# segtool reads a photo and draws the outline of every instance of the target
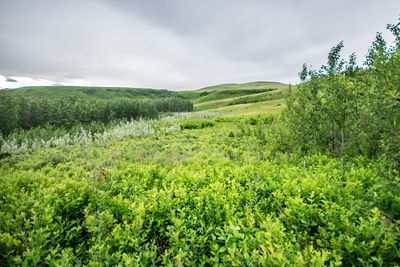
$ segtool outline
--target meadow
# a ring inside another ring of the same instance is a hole
[[[395,45],[389,46],[378,33],[369,51],[365,67],[357,66],[354,54],[347,61],[341,58],[342,42],[330,49],[327,64],[316,70],[304,65],[300,74],[301,83],[295,86],[269,82],[217,85],[193,91],[173,92],[141,89],[126,99],[119,98],[132,90],[127,88],[87,89],[92,92],[81,99],[62,96],[63,88],[16,89],[3,92],[2,110],[9,111],[10,99],[18,104],[14,121],[3,115],[0,158],[0,265],[23,266],[160,266],[341,266],[399,266],[400,258],[400,112],[400,24],[387,26],[396,38]],[[22,108],[26,102],[40,115],[35,123]],[[70,94],[82,94],[86,88],[68,88]],[[99,99],[106,91],[111,100]],[[51,107],[54,112],[48,112],[45,107]]]

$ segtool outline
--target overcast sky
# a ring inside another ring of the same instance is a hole
[[[115,86],[162,88],[177,90],[195,89],[206,86],[223,83],[257,81],[276,81],[294,84],[298,82],[298,73],[305,62],[317,67],[325,63],[329,49],[344,39],[344,56],[348,56],[353,51],[357,52],[359,64],[363,62],[367,51],[377,31],[385,32],[386,23],[396,23],[400,13],[400,0],[286,0],[280,1],[262,0],[192,0],[85,0],[0,0],[0,87],[11,88],[28,85],[51,85],[55,84],[72,85]]]

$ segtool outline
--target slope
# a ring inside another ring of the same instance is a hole
[[[233,83],[211,86],[188,92],[179,92],[180,95],[191,100],[195,105],[195,110],[200,111],[208,110],[208,111],[220,113],[221,115],[228,116],[248,114],[267,113],[275,113],[281,111],[284,106],[284,95],[290,85],[276,82],[267,82],[259,81],[240,84],[233,84]]]
[[[257,82],[253,82],[238,84],[233,83],[223,84],[201,88],[201,89],[190,91],[179,92],[179,94],[187,98],[192,100],[194,104],[204,103],[205,102],[224,99],[249,95],[262,93],[267,92],[278,92],[286,90],[288,88],[288,84],[284,84],[276,82],[271,82],[259,81]]]

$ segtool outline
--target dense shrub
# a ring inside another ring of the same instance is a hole
[[[151,100],[147,99],[137,100],[121,100],[105,101],[84,99],[80,99],[75,97],[67,98],[45,98],[41,99],[24,97],[17,96],[13,96],[6,91],[0,93],[0,131],[7,136],[15,129],[22,129],[26,130],[34,127],[47,125],[69,129],[79,124],[88,124],[95,122],[106,124],[113,120],[122,119],[156,118],[160,112],[193,111],[193,105],[190,101],[178,98],[171,98]]]
[[[269,116],[214,119],[214,127],[124,139],[89,146],[57,147],[0,159],[0,265],[85,265],[92,266],[113,265],[130,266],[166,265],[279,266],[290,265],[331,266],[375,266],[382,265],[393,266],[399,263],[400,209],[400,185],[396,175],[384,160],[370,160],[364,157],[353,158],[343,165],[341,160],[324,155],[303,156],[295,153],[288,157],[273,150],[258,131],[275,127],[277,120]],[[269,139],[269,131],[263,131]]]
[[[369,51],[364,68],[358,67],[356,63],[356,58],[353,53],[348,62],[341,59],[340,53],[343,47],[343,42],[332,48],[328,56],[328,63],[317,71],[308,69],[304,64],[300,77],[303,82],[294,90],[290,90],[287,100],[287,109],[285,114],[286,124],[291,133],[286,142],[293,144],[292,150],[305,149],[312,149],[315,153],[326,152],[336,156],[351,155],[364,155],[370,157],[382,156],[394,161],[400,167],[400,158],[400,36],[400,24],[386,27],[395,35],[395,43],[391,46],[387,45],[379,32]]]
[[[154,100],[154,102],[156,109],[160,112],[188,112],[193,111],[194,108],[193,103],[188,100],[187,100],[180,98],[166,98],[164,99],[158,99]]]
[[[207,127],[211,127],[215,125],[214,121],[205,119],[198,119],[194,120],[181,120],[179,124],[182,129],[201,129]]]

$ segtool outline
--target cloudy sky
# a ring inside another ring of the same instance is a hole
[[[363,62],[366,53],[377,31],[385,32],[386,23],[396,23],[400,13],[400,0],[258,0],[136,0],[67,0],[0,0],[0,87],[12,88],[29,85],[72,85],[117,86],[163,88],[174,90],[188,90],[221,83],[257,81],[261,80],[298,83],[297,74],[304,62],[317,67],[325,63],[329,49],[340,41],[344,40],[344,57],[355,51],[358,55],[359,63]]]

